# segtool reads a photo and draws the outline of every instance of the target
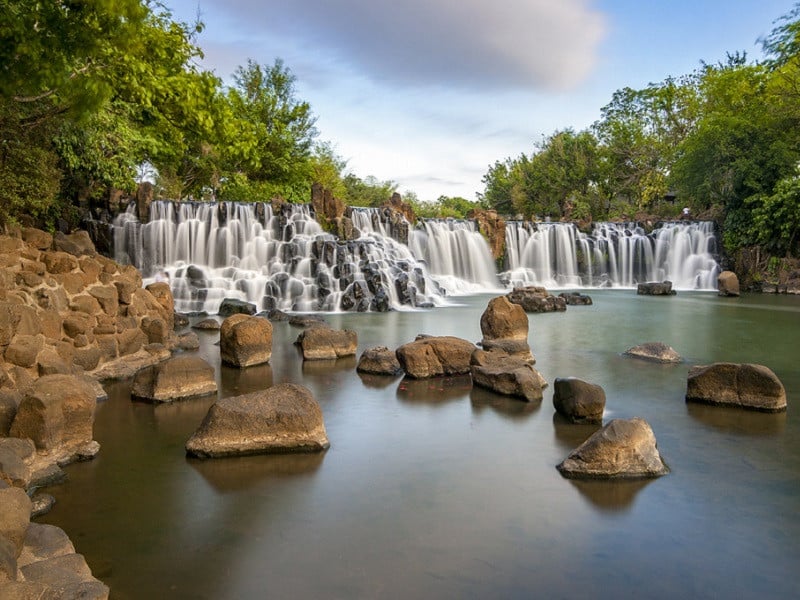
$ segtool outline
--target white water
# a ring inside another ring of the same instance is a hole
[[[675,289],[715,290],[719,266],[714,256],[716,252],[716,241],[712,222],[680,222],[666,223],[649,234],[636,224],[596,223],[590,235],[580,232],[573,223],[534,224],[526,222],[508,222],[506,232],[509,271],[502,274],[502,279],[512,285],[539,285],[551,288],[576,287],[633,287],[642,282],[670,280]]]

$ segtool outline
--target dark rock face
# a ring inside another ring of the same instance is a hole
[[[689,371],[687,382],[686,401],[737,407],[764,412],[779,412],[787,409],[785,388],[773,371],[763,365],[731,363],[715,363],[707,366],[695,366]]]
[[[639,417],[628,419],[615,419],[596,432],[556,467],[567,478],[605,479],[624,478],[648,478],[661,476],[669,472],[658,451],[654,434],[648,423]]]
[[[592,305],[593,303],[592,299],[590,296],[577,292],[561,292],[558,296],[564,299],[567,305]]]
[[[252,454],[321,451],[329,447],[320,406],[307,388],[294,384],[279,384],[265,390],[220,400],[212,406],[198,429],[186,443],[187,454],[201,458],[208,458]]]
[[[356,355],[357,349],[357,333],[352,330],[336,330],[326,326],[318,326],[305,329],[298,337],[296,342],[301,348],[304,360],[327,360]]]
[[[645,295],[664,296],[675,295],[676,293],[672,288],[672,282],[668,281],[661,282],[650,282],[638,284],[637,289],[637,295]]]
[[[272,326],[269,320],[263,318],[241,314],[235,314],[225,319],[220,328],[220,353],[222,361],[229,365],[237,367],[245,367],[270,362],[272,347]]]
[[[683,360],[680,354],[668,345],[660,342],[650,342],[629,348],[624,354],[631,357],[662,363],[679,363]]]
[[[384,346],[367,349],[363,352],[359,360],[356,370],[360,373],[379,375],[386,375],[393,376],[401,373],[402,369],[395,352]]]
[[[722,271],[718,276],[717,285],[718,283],[718,296],[736,297],[740,296],[740,287],[737,275],[731,271]]]
[[[227,317],[236,314],[243,314],[251,316],[256,314],[258,308],[253,304],[237,299],[225,298],[221,304],[218,311],[218,315],[222,317]]]
[[[507,296],[510,302],[521,305],[525,312],[533,313],[554,312],[562,312],[566,310],[566,300],[562,297],[552,296],[545,288],[537,286],[529,286],[521,288],[514,288]]]
[[[500,349],[496,349],[488,351],[476,349],[471,356],[471,373],[474,384],[500,394],[521,398],[529,402],[541,400],[543,396],[542,391],[547,384],[543,378],[533,367],[529,362],[511,356]]]
[[[440,336],[438,337],[419,337],[415,341],[400,346],[396,351],[397,358],[407,375],[412,378],[418,379],[443,376],[466,374],[471,371],[470,359],[476,346],[467,340],[451,336]]]
[[[132,397],[155,402],[166,402],[216,393],[217,387],[213,368],[202,358],[195,356],[178,356],[139,371],[134,378],[131,390]]]
[[[567,378],[556,378],[554,382],[554,390],[553,403],[556,411],[570,421],[576,423],[601,423],[606,401],[605,393],[601,386],[587,382],[577,378],[571,377]]]
[[[481,345],[485,350],[500,349],[512,356],[531,364],[535,363],[528,341],[529,324],[527,315],[521,306],[513,303],[504,295],[491,300],[481,317],[480,324],[483,337]]]

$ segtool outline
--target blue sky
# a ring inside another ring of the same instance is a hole
[[[311,104],[322,140],[330,141],[355,175],[398,182],[400,191],[413,190],[421,200],[434,200],[441,194],[472,199],[484,188],[480,180],[494,161],[532,151],[534,142],[558,129],[589,127],[616,90],[626,86],[637,88],[694,70],[702,62],[724,61],[726,52],[746,51],[751,58],[761,57],[759,39],[770,32],[776,19],[792,10],[793,0],[408,0],[388,2],[373,0],[165,0],[177,20],[192,21],[199,15],[206,28],[197,41],[206,54],[203,64],[227,82],[235,68],[250,59],[269,65],[279,56],[297,77],[297,95]]]

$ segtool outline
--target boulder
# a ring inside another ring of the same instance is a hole
[[[17,563],[22,567],[43,560],[75,553],[75,548],[66,533],[59,527],[47,524],[30,523],[26,533],[22,550]]]
[[[198,335],[194,332],[188,332],[178,336],[177,341],[177,348],[184,350],[196,350],[200,348],[200,343]]]
[[[637,295],[655,295],[659,296],[666,295],[675,295],[676,293],[672,288],[672,281],[665,281],[661,282],[650,282],[637,284]]]
[[[14,486],[27,489],[30,485],[33,477],[32,465],[36,457],[36,449],[34,443],[28,438],[5,437],[0,439],[0,480],[4,480]]]
[[[189,455],[205,458],[250,454],[298,452],[314,452],[328,449],[329,443],[325,429],[321,408],[308,389],[298,384],[277,384],[267,389],[235,397],[223,398],[212,405],[200,426],[187,442],[186,450]]]
[[[54,374],[42,376],[33,383],[21,401],[10,430],[10,436],[32,439],[38,451],[50,453],[56,461],[62,464],[75,460],[85,447],[92,442],[92,431],[96,398],[94,391],[90,385],[78,376]]]
[[[419,337],[414,341],[400,346],[396,351],[397,358],[407,375],[415,379],[464,374],[470,373],[471,369],[470,360],[476,346],[467,340],[451,336],[426,336]]]
[[[93,577],[84,557],[79,554],[72,553],[34,562],[19,569],[27,582],[39,583],[49,587],[54,596],[60,598],[79,598],[83,600],[102,600],[108,598],[109,588]]]
[[[206,361],[197,356],[182,355],[145,368],[136,373],[131,388],[131,396],[137,398],[154,402],[166,402],[216,393],[217,389],[214,370]]]
[[[192,325],[192,329],[207,330],[216,331],[220,329],[220,323],[216,319],[212,318],[206,318]]]
[[[257,309],[256,305],[239,299],[224,298],[218,310],[218,315],[222,317],[228,317],[237,314],[244,314],[250,316],[256,315]]]
[[[526,286],[528,287],[514,288],[507,296],[510,302],[521,305],[525,312],[535,313],[552,312],[561,312],[566,310],[566,302],[564,298],[551,295],[545,288],[537,286]]]
[[[534,369],[530,362],[511,356],[503,350],[495,349],[488,351],[475,348],[471,356],[471,376],[474,384],[500,394],[522,398],[528,402],[541,400],[543,396],[542,391],[547,384],[543,377]]]
[[[553,403],[557,412],[573,423],[601,423],[606,401],[605,393],[602,387],[573,377],[566,378],[555,378],[554,385]]]
[[[787,402],[785,388],[773,371],[762,365],[741,363],[715,363],[710,365],[693,367],[689,372],[687,382],[686,401],[737,407],[764,412],[779,412],[787,410]]]
[[[491,299],[480,320],[480,325],[483,336],[481,345],[485,350],[500,349],[510,355],[530,363],[534,364],[535,360],[531,352],[528,342],[529,324],[528,317],[522,306],[511,302],[505,295]]]
[[[83,230],[79,230],[67,235],[58,231],[54,237],[53,246],[56,250],[65,252],[75,256],[85,256],[83,255],[94,256],[96,253],[96,249],[87,231]]]
[[[395,352],[384,346],[380,346],[365,350],[360,357],[356,370],[361,373],[380,375],[396,375],[402,372],[402,368],[396,356]]]
[[[577,292],[563,292],[557,295],[564,299],[567,305],[592,305],[593,303],[592,299],[590,296]]]
[[[0,437],[7,436],[14,418],[16,414],[18,405],[20,400],[20,394],[16,390],[0,389]]]
[[[305,329],[298,337],[296,342],[301,348],[304,360],[318,360],[333,359],[355,355],[357,351],[357,333],[353,330],[337,330],[322,325]]]
[[[0,488],[0,539],[4,538],[10,542],[14,550],[14,560],[20,555],[29,524],[31,511],[31,500],[23,489],[16,487]]]
[[[631,357],[662,363],[679,363],[683,360],[680,354],[671,347],[661,342],[649,342],[629,348],[624,354]]]
[[[722,271],[718,276],[717,282],[718,286],[718,295],[728,297],[736,297],[740,296],[740,287],[737,275],[731,271]]]
[[[225,319],[220,328],[220,355],[223,363],[233,366],[242,368],[259,364],[268,363],[271,357],[272,343],[272,325],[267,319],[241,314],[235,314]]]
[[[669,472],[658,451],[655,436],[649,424],[643,419],[636,417],[631,419],[615,419],[596,432],[557,466],[562,475],[569,478],[609,479],[622,478],[648,478],[661,476]]]

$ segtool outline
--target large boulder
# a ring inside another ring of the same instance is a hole
[[[661,342],[650,342],[632,347],[625,351],[625,355],[630,357],[662,363],[679,363],[683,360],[680,354],[671,347]]]
[[[309,327],[297,336],[296,344],[300,346],[304,360],[318,360],[335,359],[348,356],[354,356],[357,351],[357,333],[353,330],[339,330],[324,326]]]
[[[563,297],[553,296],[543,287],[536,286],[521,287],[515,288],[507,295],[510,302],[521,305],[525,312],[535,313],[554,312],[561,312],[566,310],[566,301]]]
[[[647,282],[638,284],[637,289],[637,295],[654,295],[658,296],[667,295],[674,295],[677,293],[672,288],[672,281],[665,281],[661,282]]]
[[[718,276],[717,282],[718,286],[718,296],[735,297],[740,296],[740,284],[737,275],[731,271],[722,271]]]
[[[601,423],[606,401],[605,393],[602,387],[574,377],[556,378],[554,384],[553,404],[556,411],[570,421],[576,423]]]
[[[384,346],[366,349],[362,354],[357,365],[356,370],[360,373],[379,375],[396,375],[402,372],[402,368],[396,356],[395,352]]]
[[[522,398],[528,402],[541,400],[543,396],[542,391],[547,384],[543,378],[533,367],[530,362],[513,357],[502,350],[496,349],[488,351],[477,349],[471,355],[471,376],[474,384],[500,394]]]
[[[31,500],[23,489],[16,487],[0,488],[0,540],[4,538],[10,542],[14,552],[14,561],[20,555],[29,524],[31,511]]]
[[[534,364],[535,360],[531,352],[528,342],[529,324],[528,317],[521,305],[512,303],[505,295],[491,299],[480,320],[480,325],[483,336],[481,345],[485,350],[500,349],[510,355],[530,363]]]
[[[785,388],[773,371],[762,365],[741,363],[715,363],[710,365],[693,367],[689,372],[687,382],[686,401],[738,407],[765,412],[779,412],[787,409],[787,404]]]
[[[185,355],[172,358],[168,360],[145,368],[136,373],[131,389],[131,396],[137,398],[154,402],[170,402],[174,400],[207,395],[217,392],[217,386],[214,370],[206,361],[199,357]]]
[[[42,594],[43,597],[72,598],[77,598],[89,600],[106,600],[109,595],[109,588],[104,584],[92,576],[91,571],[84,557],[79,554],[72,553],[34,562],[20,568],[25,582],[43,584],[51,595]]]
[[[584,305],[588,306],[593,304],[592,298],[590,296],[577,292],[563,292],[558,294],[559,297],[564,298],[567,305]]]
[[[604,479],[625,478],[647,478],[660,476],[670,472],[658,452],[655,436],[649,424],[643,419],[637,417],[630,419],[615,419],[596,432],[556,467],[565,477],[574,478]]]
[[[472,354],[476,348],[474,344],[466,340],[451,336],[425,336],[419,337],[414,341],[400,346],[396,351],[397,358],[408,376],[417,379],[464,374],[470,373],[471,369],[470,361]]]
[[[320,407],[308,389],[299,384],[277,384],[265,390],[239,396],[221,399],[212,405],[200,426],[187,442],[186,451],[190,455],[202,458],[209,458],[249,454],[301,452],[313,452],[327,449],[329,444]]]
[[[251,316],[255,315],[257,311],[256,305],[242,300],[230,298],[224,298],[218,310],[218,315],[222,317],[228,317],[237,314],[243,314]]]
[[[220,353],[222,361],[229,365],[237,367],[245,367],[270,362],[272,346],[272,325],[267,319],[241,314],[234,314],[223,321],[220,330]]]
[[[31,438],[39,451],[48,453],[54,458],[54,462],[65,464],[85,455],[85,450],[88,445],[93,444],[92,435],[96,397],[94,390],[83,378],[76,376],[55,374],[42,376],[33,383],[21,401],[10,430],[11,437]]]

